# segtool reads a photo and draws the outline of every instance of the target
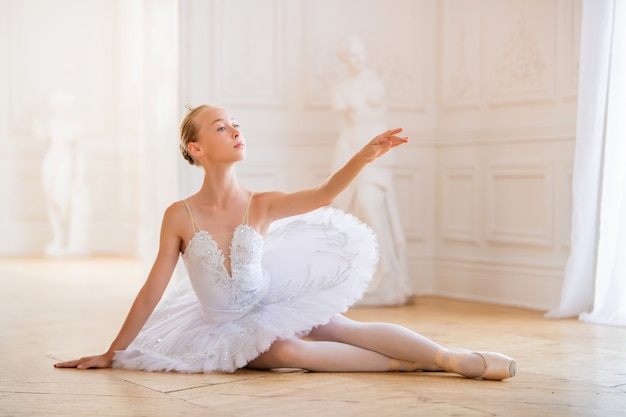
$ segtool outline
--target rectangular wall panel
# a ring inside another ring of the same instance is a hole
[[[441,172],[442,177],[441,200],[439,200],[441,217],[441,237],[446,241],[468,243],[474,245],[479,245],[478,226],[478,219],[480,207],[479,203],[480,193],[480,186],[477,167],[471,166],[447,166]]]
[[[484,20],[491,23],[484,27],[483,37],[486,66],[485,71],[489,101],[492,105],[526,102],[548,101],[554,98],[555,57],[556,45],[555,31],[556,23],[556,0],[490,0],[483,3]]]
[[[276,0],[259,0],[254,2],[243,0],[217,1],[213,20],[213,33],[214,41],[210,44],[215,50],[213,64],[215,69],[214,88],[216,101],[222,105],[231,105],[252,104],[258,106],[276,106],[285,105],[284,98],[285,89],[283,72],[285,55],[284,1]]]
[[[486,190],[487,194],[487,205],[485,213],[487,217],[487,240],[493,244],[497,243],[549,247],[553,245],[552,199],[553,193],[553,185],[552,170],[549,165],[526,165],[504,164],[500,163],[488,167]]]

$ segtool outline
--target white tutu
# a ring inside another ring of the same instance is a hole
[[[362,297],[368,287],[378,262],[378,248],[376,238],[371,229],[354,216],[330,207],[324,207],[313,212],[275,222],[263,239],[250,227],[241,224],[235,231],[231,246],[232,276],[227,273],[219,250],[207,232],[197,232],[183,256],[189,276],[168,290],[138,336],[126,350],[116,352],[113,367],[156,371],[205,372],[219,371],[232,372],[242,367],[268,349],[274,341],[301,337],[307,334],[316,326],[328,323],[332,317],[345,311]]]

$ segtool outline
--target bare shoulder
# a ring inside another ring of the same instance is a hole
[[[183,200],[172,203],[165,211],[163,217],[163,227],[166,229],[179,235],[184,235],[183,231],[188,228],[190,219],[189,214],[184,202]]]
[[[255,202],[255,203],[260,204],[266,203],[271,200],[279,196],[286,194],[285,192],[277,191],[264,191],[258,192],[259,191],[255,192],[253,198]]]
[[[183,200],[177,201],[167,207],[164,213],[164,221],[176,220],[187,215],[187,210],[185,204]]]
[[[279,191],[265,191],[263,192],[256,192],[253,197],[253,203],[252,203],[256,210],[262,212],[266,212],[268,207],[275,201],[286,195],[287,193]]]

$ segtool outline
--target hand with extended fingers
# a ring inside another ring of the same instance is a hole
[[[402,132],[402,128],[387,130],[387,131],[377,136],[368,143],[360,152],[366,159],[369,162],[373,161],[383,155],[391,149],[408,142],[410,137],[405,137],[397,136],[398,133]]]
[[[107,368],[111,367],[112,362],[113,358],[113,353],[107,353],[100,355],[84,357],[76,360],[69,361],[58,363],[54,365],[57,368],[75,368],[79,369],[102,368]]]

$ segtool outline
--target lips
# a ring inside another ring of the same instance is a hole
[[[246,143],[239,143],[233,147],[236,149],[244,149],[246,145],[244,144]]]

